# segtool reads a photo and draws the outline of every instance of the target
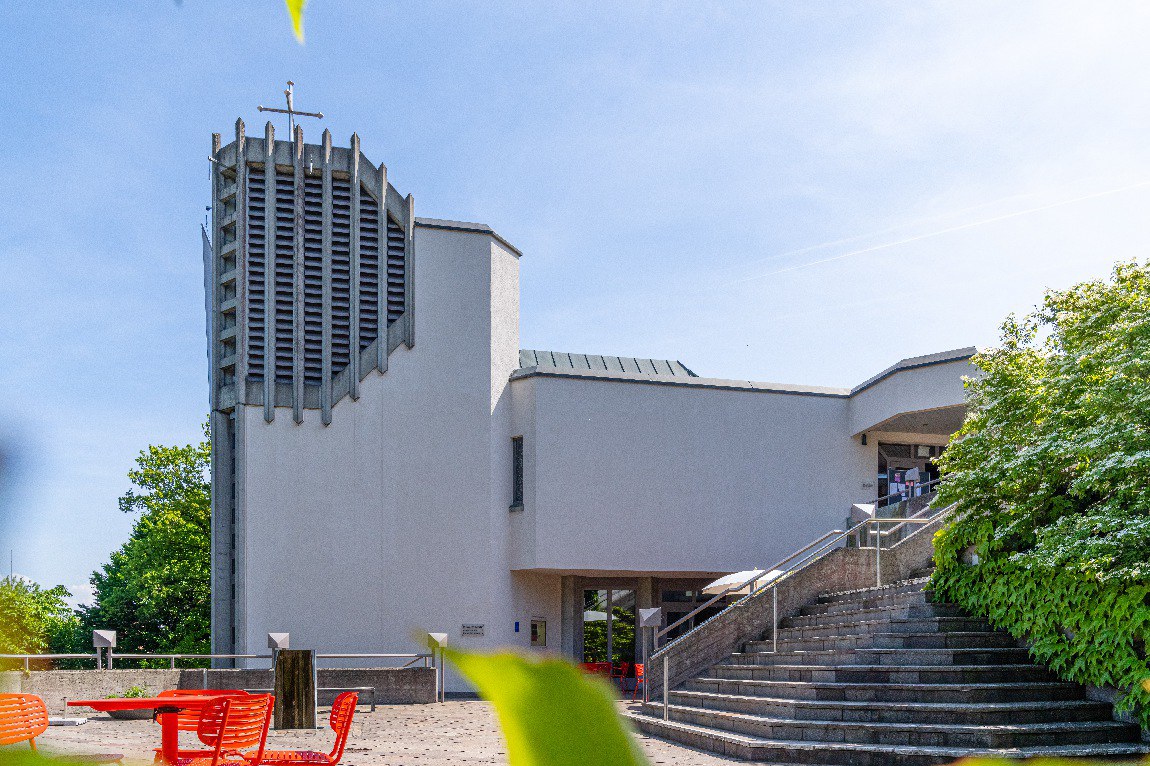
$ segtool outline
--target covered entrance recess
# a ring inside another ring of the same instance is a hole
[[[701,593],[702,587],[727,572],[712,573],[693,573],[689,576],[625,576],[603,577],[573,575],[562,577],[562,652],[576,662],[642,663],[644,642],[651,642],[650,629],[638,629],[639,609],[662,607],[662,627],[679,619],[710,597]],[[685,624],[679,630],[684,631],[691,626]],[[648,652],[655,648],[647,645]]]
[[[877,448],[878,458],[877,474],[878,498],[888,498],[879,505],[886,505],[900,501],[917,492],[917,488],[938,478],[940,473],[934,462],[946,447],[926,444],[889,443],[880,441]]]
[[[636,594],[633,589],[610,588],[606,589],[587,589],[583,590],[582,649],[582,662],[632,663],[636,661],[636,633],[637,621]]]

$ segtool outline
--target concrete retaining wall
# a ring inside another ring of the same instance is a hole
[[[272,670],[215,669],[155,670],[126,669],[109,671],[91,670],[33,671],[27,675],[20,671],[0,672],[0,692],[19,692],[36,694],[44,699],[51,715],[64,715],[66,700],[102,698],[114,693],[121,694],[131,686],[141,686],[152,695],[166,689],[272,689],[274,684]],[[318,681],[321,688],[375,687],[378,704],[423,704],[435,702],[435,668],[318,669]],[[329,705],[338,692],[320,692],[319,705]],[[367,693],[361,693],[361,705],[369,702]]]

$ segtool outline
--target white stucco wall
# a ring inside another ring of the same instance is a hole
[[[903,370],[889,375],[851,397],[848,412],[850,434],[857,435],[900,413],[937,409],[964,404],[963,376],[977,376],[978,370],[967,358],[953,361]]]
[[[526,434],[527,482],[525,509],[514,522],[513,568],[573,571],[596,570],[675,573],[732,571],[770,564],[825,531],[839,526],[850,504],[874,492],[862,486],[874,480],[873,449],[864,448],[846,434],[846,398],[555,377],[535,376],[512,381],[519,429]]]
[[[264,651],[267,631],[290,631],[293,646],[348,652],[415,651],[414,630],[445,631],[461,646],[498,646],[512,641],[510,577],[506,547],[510,482],[508,377],[518,361],[518,258],[489,235],[421,228],[416,235],[415,278],[416,342],[413,350],[401,347],[391,354],[387,373],[372,372],[362,383],[359,401],[345,398],[334,407],[331,425],[323,427],[318,411],[306,410],[303,425],[293,424],[290,410],[278,410],[274,423],[264,423],[261,407],[246,407],[239,415],[239,551],[238,652]],[[484,624],[484,638],[464,638],[459,634],[462,623]]]
[[[285,407],[269,425],[260,406],[237,411],[237,652],[264,652],[267,631],[290,631],[293,646],[338,652],[415,651],[414,631],[444,631],[460,647],[529,646],[531,617],[547,619],[551,652],[561,647],[562,574],[693,576],[766,566],[842,522],[851,504],[874,498],[875,441],[861,445],[857,432],[896,413],[961,403],[961,376],[970,367],[965,361],[927,366],[890,375],[853,397],[770,391],[767,386],[671,385],[541,375],[509,379],[518,364],[519,280],[517,255],[485,233],[420,227],[415,238],[415,347],[393,351],[386,374],[373,372],[361,383],[359,400],[342,399],[325,428],[317,410],[306,410],[299,426]],[[511,436],[524,437],[524,511],[512,511]],[[485,625],[483,638],[461,636],[464,623]],[[458,678],[449,677],[449,691],[467,688]]]

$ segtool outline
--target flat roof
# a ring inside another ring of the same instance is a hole
[[[531,350],[520,350],[519,360],[520,369],[533,368],[623,374],[634,374],[644,376],[672,376],[678,378],[693,378],[698,376],[681,362],[672,360],[582,354],[578,353]]]
[[[475,233],[489,235],[509,249],[517,256],[522,256],[522,252],[503,237],[496,232],[488,225],[480,223],[421,217],[417,216],[415,220],[415,225],[420,227],[427,228]]]
[[[520,351],[520,368],[512,373],[511,380],[533,377],[551,377],[696,387],[727,390],[749,391],[844,398],[848,398],[901,371],[968,359],[976,353],[975,346],[904,359],[853,388],[824,387],[699,377],[679,362],[662,362],[681,366],[688,374],[682,374],[605,369],[594,369],[590,365],[574,364],[561,357],[579,357],[605,359],[625,359],[620,357],[596,357],[585,355],[560,355],[556,363],[552,352]]]

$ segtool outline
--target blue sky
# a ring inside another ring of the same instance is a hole
[[[0,224],[0,436],[10,457],[3,530],[19,573],[82,593],[89,572],[128,536],[132,519],[115,508],[136,453],[148,444],[196,440],[207,407],[198,226],[209,198],[207,159],[212,131],[228,134],[237,116],[260,131],[257,103],[278,105],[285,79],[295,80],[298,107],[321,111],[338,142],[359,131],[365,152],[403,193],[414,193],[418,215],[485,221],[523,250],[521,342],[524,347],[674,358],[709,376],[850,386],[902,357],[993,341],[1003,316],[1032,307],[1046,290],[1105,275],[1115,260],[1145,257],[1150,225],[1150,92],[1143,81],[1150,64],[1150,8],[1141,3],[918,3],[620,2],[595,4],[311,1],[305,47],[295,43],[281,2],[149,1],[4,3],[0,124],[6,147],[0,167],[5,212]]]

